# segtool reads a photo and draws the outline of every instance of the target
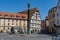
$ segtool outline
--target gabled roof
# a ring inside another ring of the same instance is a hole
[[[34,12],[38,12],[40,11],[36,8],[32,8],[34,9],[30,9],[30,17],[32,17],[34,13]],[[27,14],[28,12],[28,10],[24,10],[26,11],[19,12],[17,13]]]

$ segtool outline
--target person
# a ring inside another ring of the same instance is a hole
[[[16,33],[14,31],[14,27],[11,27],[11,33],[15,34],[13,33]]]

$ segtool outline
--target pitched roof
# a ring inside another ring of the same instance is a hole
[[[34,12],[38,12],[40,11],[36,8],[32,8],[34,9],[30,9],[30,17],[32,17],[34,13]],[[28,10],[24,10],[26,11],[18,12],[19,13],[27,14]]]
[[[14,16],[14,19],[27,19],[27,14],[21,14],[23,13],[19,14],[17,13],[5,12],[0,12],[0,16],[1,15],[3,16],[1,17],[0,18],[5,18],[5,15],[9,15],[8,16],[7,18],[11,18],[11,15]],[[17,18],[17,16],[19,17],[21,18]],[[24,18],[21,17],[26,17]]]

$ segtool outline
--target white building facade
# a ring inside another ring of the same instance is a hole
[[[41,31],[41,20],[40,13],[38,12],[34,12],[32,18],[31,16],[31,21],[29,22],[31,22],[30,27],[31,33],[32,31],[37,32]]]
[[[11,31],[11,27],[14,27],[15,28],[15,32],[19,31],[18,30],[17,28],[27,29],[27,15],[25,14],[16,14],[18,13],[14,14],[12,13],[13,14],[6,12],[8,13],[4,12],[0,12],[0,33],[1,31],[4,32],[8,32],[9,31],[10,32]],[[7,15],[7,16],[6,17],[6,15]],[[12,15],[12,16],[11,17],[11,15]],[[25,16],[24,17],[24,15],[25,15]],[[23,29],[23,31],[24,31],[24,30]]]
[[[57,9],[57,10],[55,14],[55,25],[59,33],[60,33],[60,0],[58,0]]]

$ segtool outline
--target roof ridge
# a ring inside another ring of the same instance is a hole
[[[38,8],[34,8],[30,9],[30,11],[33,10],[38,11]],[[17,12],[20,13],[27,12],[27,10],[25,10],[21,12]]]

